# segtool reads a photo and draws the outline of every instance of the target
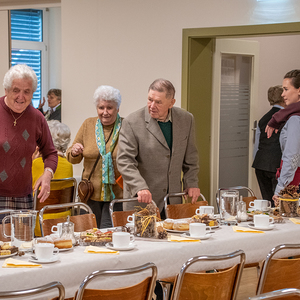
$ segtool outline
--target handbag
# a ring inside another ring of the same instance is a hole
[[[79,182],[78,187],[78,196],[83,203],[87,203],[94,191],[94,188],[92,183],[90,180],[91,177],[99,160],[100,156],[100,152],[99,154],[94,165],[88,178],[89,179],[83,179]]]

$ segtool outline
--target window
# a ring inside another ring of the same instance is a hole
[[[11,10],[11,66],[18,64],[26,64],[31,67],[32,67],[36,74],[38,79],[38,86],[36,91],[33,96],[33,103],[34,107],[37,107],[42,96],[44,90],[47,90],[47,49],[46,38],[47,36],[43,25],[45,22],[45,15],[43,10],[27,9],[22,10]]]

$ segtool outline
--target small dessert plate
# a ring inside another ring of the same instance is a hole
[[[122,247],[114,247],[112,243],[106,243],[105,246],[109,249],[119,251],[126,251],[133,250],[136,246],[136,244],[132,243],[131,242],[128,246]]]
[[[249,228],[259,230],[266,231],[271,230],[275,228],[275,225],[273,224],[271,224],[267,227],[259,227],[261,226],[257,227],[253,224],[255,223],[249,223],[248,226]]]
[[[185,233],[181,235],[183,237],[193,239],[197,239],[204,240],[208,239],[213,235],[209,233],[205,234],[205,236],[196,236],[198,237],[194,236],[190,236],[190,235],[189,233]]]
[[[43,263],[47,264],[48,263],[53,263],[59,260],[59,256],[55,255],[52,255],[54,256],[50,259],[39,259],[33,256],[28,260],[30,261],[43,264]]]

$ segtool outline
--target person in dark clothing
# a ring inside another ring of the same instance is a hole
[[[276,175],[276,171],[280,166],[281,156],[281,152],[279,140],[279,135],[272,135],[272,137],[268,139],[265,130],[265,128],[272,117],[274,113],[275,113],[282,109],[286,106],[284,100],[281,95],[283,91],[281,86],[277,85],[269,88],[268,93],[268,100],[273,107],[259,120],[258,125],[256,130],[256,134],[254,154],[254,161],[252,167],[255,168],[255,172],[262,196],[263,199],[271,201],[273,207],[275,202],[272,199],[277,183]]]
[[[40,111],[44,114],[45,118],[47,121],[52,120],[57,120],[61,123],[61,90],[59,89],[50,89],[48,92],[47,96],[48,104],[48,109],[45,113],[43,110],[43,107],[45,103],[45,97],[43,97],[43,101],[41,100],[40,100],[38,108],[39,112]]]

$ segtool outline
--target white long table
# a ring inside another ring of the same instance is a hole
[[[262,261],[270,250],[277,245],[284,243],[300,243],[300,225],[296,225],[288,220],[283,224],[276,224],[275,228],[262,234],[254,233],[235,233],[231,227],[227,226],[223,226],[215,231],[210,239],[201,241],[201,243],[170,242],[164,241],[152,241],[136,240],[137,247],[131,251],[122,251],[119,255],[113,254],[91,254],[83,253],[86,247],[78,246],[73,250],[59,254],[60,260],[51,264],[43,264],[42,268],[0,268],[1,283],[0,290],[14,290],[32,287],[48,283],[52,281],[60,281],[65,287],[67,297],[72,297],[85,276],[96,270],[129,268],[149,262],[155,263],[158,268],[158,278],[162,279],[167,277],[174,276],[178,273],[183,263],[193,256],[202,255],[216,255],[229,253],[239,249],[245,250],[246,256],[246,263],[252,263]],[[99,288],[114,288],[121,285],[134,284],[134,277],[131,276],[126,279],[120,278],[101,280],[101,286],[97,285]],[[226,266],[219,263],[216,265],[203,266],[203,268],[218,268]],[[289,251],[282,254],[284,256],[300,254],[300,251],[296,252]],[[31,254],[29,253],[18,259],[25,260],[29,259]],[[3,265],[4,260],[0,260],[0,264]],[[96,285],[91,285],[89,287],[95,287]],[[49,299],[48,296],[42,299]],[[242,223],[242,227],[247,225]],[[51,297],[55,294],[51,292]]]

